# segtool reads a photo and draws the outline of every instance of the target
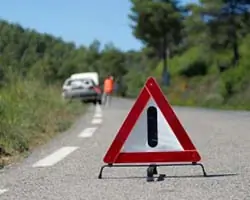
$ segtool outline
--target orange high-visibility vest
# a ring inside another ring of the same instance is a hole
[[[104,92],[107,93],[111,93],[113,90],[113,80],[109,78],[107,78],[106,80],[105,78],[104,85]]]

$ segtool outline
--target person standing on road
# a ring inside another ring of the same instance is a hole
[[[113,92],[114,86],[114,80],[113,75],[112,77],[111,75],[107,77],[104,81],[104,88],[103,99],[103,103],[107,105],[110,105],[111,101],[111,96]]]

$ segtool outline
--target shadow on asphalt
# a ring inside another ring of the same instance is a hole
[[[229,173],[227,174],[207,174],[207,176],[199,175],[186,175],[172,176],[168,176],[164,174],[161,174],[158,176],[153,177],[161,180],[161,181],[168,178],[205,178],[203,179],[207,178],[211,178],[224,177],[236,176],[240,174],[234,173]],[[130,177],[102,177],[102,179],[108,179],[112,180],[113,178],[113,180],[118,179],[118,180],[125,179],[147,179],[147,177],[145,176],[132,176]]]

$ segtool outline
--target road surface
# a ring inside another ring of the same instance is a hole
[[[202,199],[211,200],[250,200],[250,122],[250,112],[237,112],[215,111],[202,109],[182,108],[174,108],[177,114],[201,154],[203,163],[210,177],[203,177],[199,167],[160,167],[159,172],[167,175],[166,180],[159,182],[145,182],[146,168],[107,168],[103,174],[103,179],[97,179],[100,168],[103,164],[102,158],[114,137],[132,105],[133,100],[114,99],[110,109],[96,107],[91,107],[89,112],[82,117],[70,130],[59,135],[47,144],[34,151],[28,158],[21,162],[6,168],[0,172],[0,200],[7,200],[112,200],[167,200],[198,200]]]

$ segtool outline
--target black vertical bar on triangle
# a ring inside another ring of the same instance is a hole
[[[149,106],[147,110],[147,131],[148,145],[153,148],[157,146],[158,144],[158,132],[157,113],[157,109],[153,106]]]

